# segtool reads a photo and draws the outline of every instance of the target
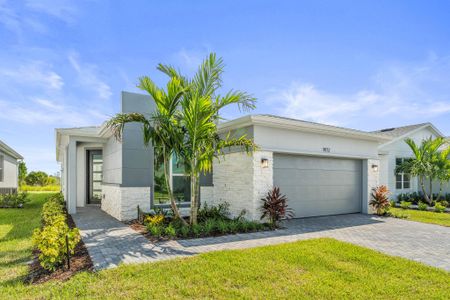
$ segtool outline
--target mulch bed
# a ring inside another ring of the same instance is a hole
[[[39,251],[35,250],[33,252],[34,257],[32,262],[29,266],[29,273],[26,277],[24,281],[27,283],[36,284],[40,284],[52,280],[61,281],[65,281],[69,279],[77,273],[84,271],[93,271],[93,264],[83,241],[81,240],[78,244],[75,249],[74,255],[70,258],[70,270],[67,269],[67,264],[66,264],[53,272],[44,269],[40,264],[38,259]],[[67,221],[70,228],[76,227],[74,222],[71,216],[67,213]]]

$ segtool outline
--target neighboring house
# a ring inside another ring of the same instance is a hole
[[[18,186],[18,162],[24,158],[20,154],[0,140],[0,194],[11,193],[17,192]]]
[[[409,193],[422,191],[417,177],[412,178],[407,174],[395,174],[395,168],[405,160],[414,156],[413,152],[405,142],[405,138],[410,138],[419,144],[425,139],[430,137],[435,138],[439,137],[446,138],[435,126],[430,123],[423,123],[395,128],[388,128],[373,132],[390,138],[391,140],[379,146],[380,172],[380,183],[386,185],[390,190],[392,195],[396,196],[402,193]],[[448,182],[443,184],[443,193],[450,193],[450,185]],[[433,182],[433,193],[439,193],[439,182]],[[428,192],[429,190],[429,181],[424,183]]]
[[[430,136],[442,136],[431,124],[413,126],[416,130],[408,130],[392,129],[389,135],[386,130],[382,132],[368,132],[268,115],[250,115],[219,124],[220,133],[244,133],[260,147],[251,154],[231,151],[218,161],[214,161],[212,174],[202,175],[200,193],[201,202],[215,204],[228,201],[232,214],[237,215],[245,208],[248,218],[259,220],[261,199],[274,186],[279,186],[298,217],[353,213],[370,213],[369,201],[371,189],[380,184],[386,184],[392,189],[395,185],[395,175],[393,171],[395,159],[412,156],[403,140],[407,135],[419,139]],[[56,129],[56,154],[62,170],[62,190],[67,200],[69,213],[76,213],[76,208],[92,204],[100,205],[104,211],[120,220],[136,218],[138,204],[144,212],[155,206],[169,207],[163,183],[162,164],[154,155],[153,147],[144,147],[140,124],[127,124],[121,142],[117,142],[105,126],[61,129]],[[189,180],[174,156],[171,162],[171,185],[183,211],[189,208]],[[149,114],[155,109],[149,96],[122,92],[122,112],[143,112]],[[403,175],[401,191],[405,191],[407,178]],[[415,181],[410,179],[412,187]]]

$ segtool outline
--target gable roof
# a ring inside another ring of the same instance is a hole
[[[23,156],[21,155],[13,149],[7,145],[2,141],[0,139],[0,151],[1,151],[11,156],[16,159],[23,159]]]
[[[427,125],[431,125],[431,123],[419,123],[421,124],[416,124],[404,126],[393,128],[388,128],[375,131],[371,132],[374,133],[381,135],[392,137],[394,138],[402,136],[411,132],[414,131],[419,128],[424,127]]]
[[[407,138],[408,136],[425,128],[428,128],[436,134],[436,136],[446,138],[432,123],[426,122],[428,123],[423,123],[404,126],[399,127],[395,128],[388,128],[371,132],[373,133],[391,138],[392,139],[379,147],[383,147],[394,142]]]

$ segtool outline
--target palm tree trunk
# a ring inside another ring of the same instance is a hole
[[[430,195],[430,203],[431,205],[433,201],[433,197],[432,182],[432,178],[430,177],[429,189]]]
[[[442,195],[442,191],[443,189],[442,187],[443,183],[441,180],[439,183],[439,193],[437,197],[436,201],[439,201]]]
[[[423,176],[419,176],[419,180],[421,187],[423,193],[426,201],[431,205],[431,202],[426,191],[424,183],[424,180]]]
[[[199,177],[196,171],[192,171],[191,174],[190,183],[191,181],[191,215],[190,222],[193,226],[194,225],[198,223],[198,217],[199,191],[199,187],[198,183],[199,181]]]
[[[171,207],[174,213],[176,218],[180,219],[184,225],[187,225],[187,223],[181,216],[177,206],[175,200],[171,186],[169,181],[170,179],[170,154],[166,153],[164,146],[163,148],[163,157],[164,171],[166,187],[169,196],[170,202]]]

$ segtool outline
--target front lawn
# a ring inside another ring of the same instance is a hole
[[[430,211],[424,211],[408,209],[395,208],[391,207],[389,211],[393,216],[402,218],[406,217],[407,220],[415,221],[419,222],[435,224],[450,227],[450,213],[438,213]]]
[[[28,195],[30,202],[25,204],[25,208],[20,209],[12,208],[8,208],[0,209],[0,284],[12,280],[16,280],[20,277],[26,274],[27,270],[26,262],[32,259],[31,254],[31,236],[34,229],[40,226],[40,212],[43,204],[50,194],[38,193],[40,194],[30,193]]]
[[[229,298],[287,298],[296,299],[325,298],[329,299],[338,298],[377,298],[381,299],[402,298],[442,299],[448,297],[449,273],[408,260],[389,256],[361,247],[331,239],[316,239],[285,244],[242,250],[212,252],[192,257],[147,264],[121,266],[117,268],[94,273],[82,272],[65,283],[51,282],[36,286],[26,286],[17,283],[0,290],[0,294],[15,298],[98,298],[156,299],[173,298],[177,299],[208,298],[222,299]]]

